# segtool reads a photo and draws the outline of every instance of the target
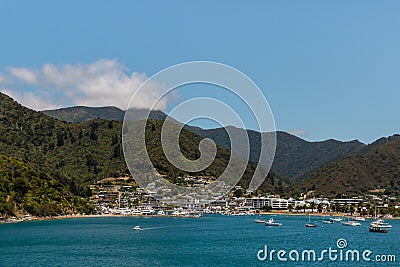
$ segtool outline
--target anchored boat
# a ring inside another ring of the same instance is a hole
[[[275,222],[273,218],[270,218],[268,222],[266,222],[264,223],[268,226],[282,226],[282,223],[279,223]]]

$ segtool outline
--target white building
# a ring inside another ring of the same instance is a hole
[[[280,210],[284,210],[288,209],[288,200],[279,198],[259,197],[252,197],[254,198],[250,198],[246,199],[246,205],[251,207],[254,209],[261,209],[266,206],[269,206],[273,209]]]

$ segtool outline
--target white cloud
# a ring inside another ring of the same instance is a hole
[[[10,73],[18,79],[23,81],[29,84],[36,84],[38,81],[37,73],[35,71],[25,68],[15,68],[11,67],[7,69]]]
[[[59,108],[59,106],[57,106],[49,100],[42,97],[38,97],[38,96],[31,92],[26,92],[22,93],[7,89],[2,89],[1,92],[11,97],[15,100],[16,100],[22,105],[35,110],[42,110]]]
[[[122,64],[115,60],[110,60],[102,59],[90,64],[66,65],[57,66],[50,64],[45,64],[41,69],[11,68],[7,68],[13,77],[17,79],[15,83],[25,82],[35,86],[37,90],[31,91],[30,95],[23,93],[16,94],[16,90],[11,90],[18,101],[27,103],[28,97],[32,97],[31,107],[50,106],[80,105],[91,106],[116,106],[122,109],[126,109],[132,96],[137,88],[147,79],[146,75],[134,72],[127,75],[127,68]],[[137,108],[151,108],[158,96],[161,89],[160,85],[154,84],[149,90],[138,95],[140,101],[135,101]],[[161,102],[156,106],[160,109],[166,109],[169,98],[163,98]],[[43,101],[35,101],[43,98]]]
[[[0,85],[8,83],[8,79],[7,76],[1,73],[0,74]]]
[[[302,129],[296,129],[298,128],[290,130],[287,132],[293,135],[304,137],[307,137],[309,135],[308,132]]]

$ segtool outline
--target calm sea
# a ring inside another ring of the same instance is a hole
[[[368,232],[368,222],[363,222],[361,227],[342,226],[338,224],[330,225],[323,225],[320,218],[312,218],[312,222],[319,220],[317,228],[305,228],[304,224],[309,220],[305,216],[274,216],[275,221],[283,222],[283,227],[269,227],[254,222],[256,216],[246,216],[242,217],[215,215],[207,215],[202,218],[170,218],[156,217],[150,218],[128,217],[116,217],[69,219],[46,221],[34,221],[17,224],[0,225],[0,266],[7,266],[315,266],[400,266],[400,221],[389,221],[394,227],[386,234]],[[314,250],[320,258],[321,250],[337,250],[338,259],[332,262],[326,254],[323,261],[301,261],[302,250]],[[272,262],[268,259],[259,261],[256,254],[267,245],[269,254],[271,250],[285,250],[288,262],[279,261],[275,253]],[[360,254],[360,262],[340,260],[340,251],[345,254],[347,250],[357,250]],[[398,263],[372,262],[376,255],[385,256],[394,254]],[[363,261],[362,254],[366,249],[371,251],[370,262]],[[294,260],[297,254],[292,250],[299,251],[300,262],[294,263],[289,257],[289,252]],[[340,239],[345,239],[340,245],[347,243],[346,247],[339,249],[336,242]],[[145,230],[137,231],[131,229],[138,224]],[[262,219],[269,219],[267,215]]]

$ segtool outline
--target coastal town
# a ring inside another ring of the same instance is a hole
[[[396,197],[384,194],[382,190],[377,190],[362,196],[327,198],[315,197],[315,191],[306,192],[298,197],[283,198],[278,194],[270,194],[258,195],[239,186],[235,186],[228,194],[214,197],[211,201],[205,202],[195,198],[181,206],[163,203],[153,196],[157,190],[153,192],[138,186],[132,177],[108,177],[89,185],[92,194],[89,200],[92,205],[93,209],[91,214],[59,214],[49,218],[59,218],[89,216],[158,216],[201,217],[205,214],[218,214],[236,216],[254,215],[266,213],[300,215],[305,214],[341,216],[359,216],[367,218],[381,217],[387,219],[396,219],[400,217],[400,201]],[[211,183],[213,177],[195,177],[189,176],[183,179],[186,186],[193,186]],[[0,218],[0,223],[18,223],[25,220],[42,219],[28,214],[24,214],[18,217]]]
[[[297,214],[311,213],[320,214],[342,214],[356,215],[366,217],[371,217],[375,216],[375,207],[378,211],[378,215],[387,218],[397,218],[400,212],[400,202],[396,197],[385,195],[383,191],[376,191],[363,196],[359,196],[336,198],[324,198],[314,197],[315,192],[311,191],[307,192],[296,198],[284,198],[277,194],[256,195],[252,192],[244,189],[240,186],[236,186],[225,196],[221,196],[215,197],[212,201],[204,203],[196,198],[181,207],[165,204],[155,199],[149,191],[139,187],[133,182],[131,178],[124,177],[122,178],[107,178],[89,186],[93,193],[90,200],[94,208],[93,214],[100,215],[114,214],[115,215],[140,215],[144,216],[157,215],[161,215],[197,217],[203,214],[250,215],[266,212]],[[209,182],[208,177],[195,178],[193,177],[186,177],[186,182],[191,184]]]

